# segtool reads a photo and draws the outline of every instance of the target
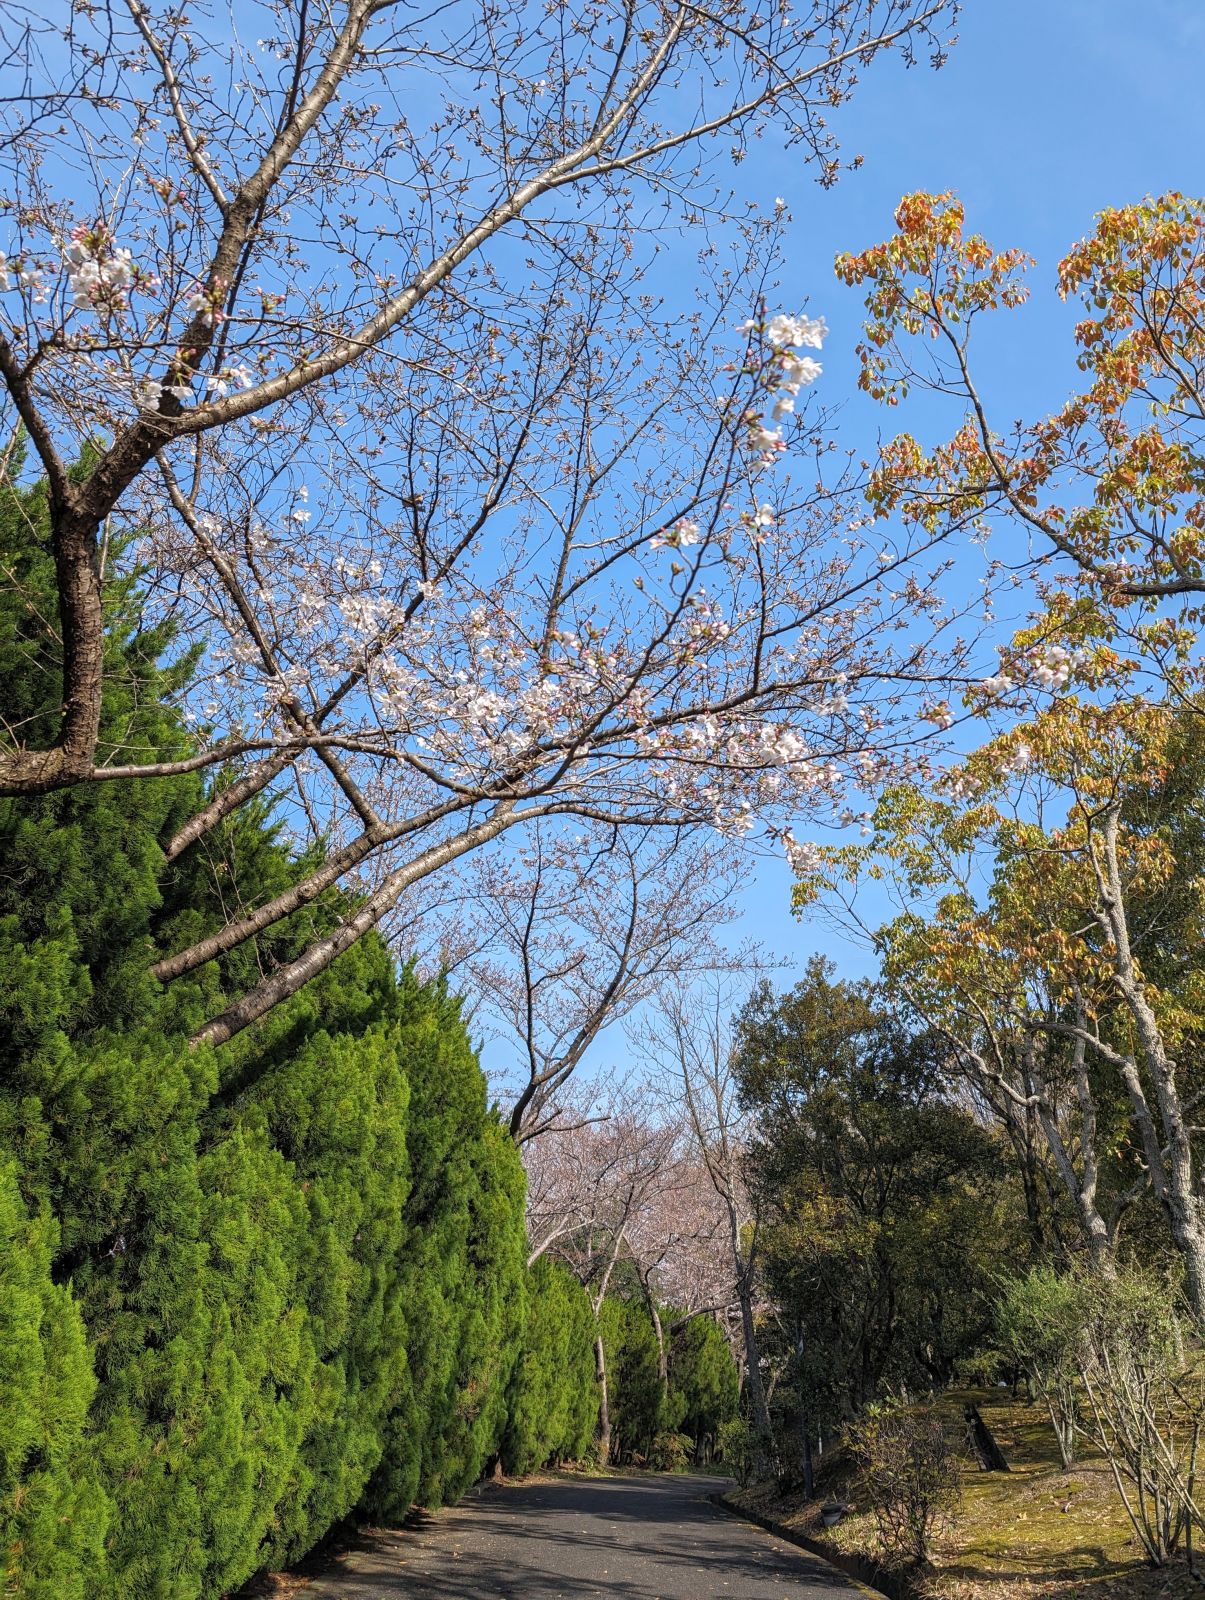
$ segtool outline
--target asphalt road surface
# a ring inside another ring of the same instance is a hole
[[[370,1531],[300,1592],[296,1600],[485,1600],[578,1600],[598,1596],[638,1600],[855,1600],[860,1589],[822,1561],[711,1505],[705,1497],[720,1487],[715,1478],[680,1476],[638,1476],[593,1479],[561,1478],[525,1485],[489,1487],[457,1507],[423,1518],[417,1526],[398,1531]]]

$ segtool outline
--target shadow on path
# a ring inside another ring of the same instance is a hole
[[[306,1600],[387,1600],[396,1595],[415,1600],[581,1600],[590,1595],[642,1600],[852,1600],[860,1591],[822,1561],[718,1510],[705,1498],[722,1485],[715,1477],[647,1476],[590,1479],[567,1476],[535,1483],[487,1487],[456,1508],[419,1517],[404,1530],[363,1530],[350,1548],[316,1574],[303,1592]]]

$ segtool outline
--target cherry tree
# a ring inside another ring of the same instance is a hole
[[[652,828],[624,832],[614,827],[560,830],[535,826],[519,850],[479,857],[477,870],[467,875],[451,916],[477,922],[477,930],[461,928],[460,939],[471,948],[462,957],[456,977],[472,1003],[477,1026],[494,1026],[510,1063],[498,1075],[512,1137],[521,1144],[546,1132],[561,1116],[564,1090],[605,1028],[631,1014],[669,974],[701,973],[728,960],[715,935],[735,915],[734,898],[743,865],[739,848],[720,835],[696,830],[683,834]]]
[[[799,810],[842,804],[841,787],[905,749],[964,655],[942,641],[939,538],[922,529],[871,540],[850,511],[851,480],[805,392],[819,375],[820,319],[772,309],[779,220],[727,201],[717,165],[774,126],[828,182],[838,170],[827,114],[882,52],[942,56],[946,0],[816,0],[798,14],[601,0],[568,14],[460,3],[418,19],[391,0],[349,0],[329,10],[247,6],[197,22],[130,0],[17,26],[6,47],[28,57],[28,92],[7,102],[0,146],[8,224],[0,270],[0,368],[16,473],[24,440],[48,486],[63,678],[58,736],[43,749],[0,721],[0,793],[213,769],[222,779],[167,848],[177,857],[235,806],[270,787],[329,841],[326,860],[294,887],[156,965],[165,984],[240,944],[343,880],[358,891],[345,919],[206,1023],[197,1038],[220,1044],[254,1022],[395,910],[422,880],[517,828],[560,816],[609,827],[786,831]],[[148,611],[173,618],[180,647],[204,646],[182,713],[195,729],[190,755],[131,749],[101,730],[105,583],[130,561],[145,575]],[[676,318],[659,304],[660,251],[681,255],[683,228],[700,241],[693,310]]]
[[[711,1316],[728,1332],[737,1299],[727,1235],[727,1220],[706,1170],[687,1141],[682,1141],[655,1205],[644,1208],[635,1217],[627,1235],[628,1254],[653,1325],[658,1351],[658,1370],[663,1394],[668,1391],[670,1347],[673,1337],[698,1316]],[[667,1326],[663,1311],[667,1307],[672,1315]]]
[[[714,972],[701,983],[668,983],[662,986],[657,1007],[649,1007],[634,1032],[642,1052],[658,1071],[664,1094],[688,1130],[691,1156],[710,1188],[718,1213],[729,1302],[739,1307],[741,1364],[748,1387],[754,1424],[762,1454],[768,1459],[772,1450],[772,1434],[756,1321],[758,1220],[756,1207],[744,1181],[742,1167],[747,1130],[732,1059],[733,1043],[730,1019],[734,1008],[735,984],[731,973]]]
[[[529,1190],[528,1215],[530,1260],[550,1250],[573,1271],[588,1293],[597,1320],[619,1263],[628,1255],[643,1219],[662,1216],[665,1199],[680,1181],[674,1158],[679,1135],[677,1127],[651,1117],[646,1095],[630,1084],[618,1083],[594,1102],[592,1111],[549,1131],[525,1146]],[[596,1374],[600,1392],[600,1451],[606,1461],[611,1447],[605,1346],[600,1328],[595,1337]]]

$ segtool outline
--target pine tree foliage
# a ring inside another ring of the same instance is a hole
[[[189,1030],[213,999],[246,986],[246,963],[269,971],[341,909],[332,894],[234,954],[164,989],[150,973],[155,958],[215,926],[224,901],[270,898],[306,868],[268,807],[245,807],[169,865],[165,848],[180,820],[197,809],[198,779],[186,776],[134,785],[92,785],[40,799],[0,802],[0,956],[6,972],[0,1026],[0,1544],[5,1594],[42,1600],[207,1600],[229,1592],[260,1568],[294,1559],[357,1507],[393,1514],[460,1495],[500,1446],[528,1308],[520,1158],[487,1104],[485,1083],[453,995],[398,968],[380,938],[362,940],[304,992],[222,1053],[188,1045]],[[0,663],[25,728],[35,731],[54,692],[57,641],[41,486],[0,499],[0,555],[20,579],[0,620]],[[188,734],[166,703],[191,668],[166,631],[140,630],[136,572],[111,579],[106,736],[165,755],[188,751]]]
[[[719,1323],[707,1316],[697,1316],[684,1323],[671,1338],[668,1369],[670,1414],[667,1425],[694,1440],[696,1453],[700,1453],[705,1442],[714,1442],[722,1424],[738,1415],[740,1380],[727,1337]],[[672,1322],[672,1312],[666,1320]]]
[[[0,1161],[0,1420],[0,1592],[17,1600],[84,1600],[84,1574],[99,1567],[110,1507],[87,1459],[86,1420],[95,1385],[82,1318],[69,1290],[52,1282],[50,1270],[55,1241],[53,1225],[41,1218],[30,1218],[21,1200],[12,1163]]]
[[[543,1255],[536,1262],[530,1276],[527,1330],[521,1358],[515,1367],[509,1392],[508,1421],[502,1449],[503,1468],[510,1473],[523,1473],[556,1461],[580,1459],[588,1453],[598,1421],[599,1395],[595,1371],[593,1314],[586,1291],[564,1266]]]

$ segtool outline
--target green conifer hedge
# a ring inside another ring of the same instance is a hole
[[[290,1563],[357,1508],[382,1518],[458,1497],[498,1452],[513,1471],[586,1453],[597,1418],[590,1307],[579,1285],[549,1261],[527,1270],[522,1162],[494,1112],[455,997],[398,969],[382,939],[364,938],[299,995],[219,1052],[188,1044],[197,1022],[346,906],[334,892],[240,950],[163,989],[149,971],[157,953],[182,947],[217,925],[223,903],[270,899],[304,868],[266,807],[246,806],[169,865],[164,846],[204,797],[198,777],[82,787],[31,800],[0,800],[0,1528],[0,1591],[10,1600],[217,1600],[263,1567]],[[34,730],[53,708],[60,647],[51,628],[44,489],[0,492],[0,558],[16,579],[0,597],[0,671],[10,718]],[[165,700],[193,668],[165,630],[141,631],[135,576],[111,583],[104,737],[177,756],[191,743]]]
[[[534,1265],[529,1278],[529,1310],[527,1332],[521,1358],[515,1365],[509,1390],[507,1426],[502,1445],[502,1463],[508,1473],[525,1473],[551,1462],[582,1459],[589,1454],[598,1422],[599,1394],[595,1372],[593,1312],[585,1290],[565,1267],[543,1256]]]

